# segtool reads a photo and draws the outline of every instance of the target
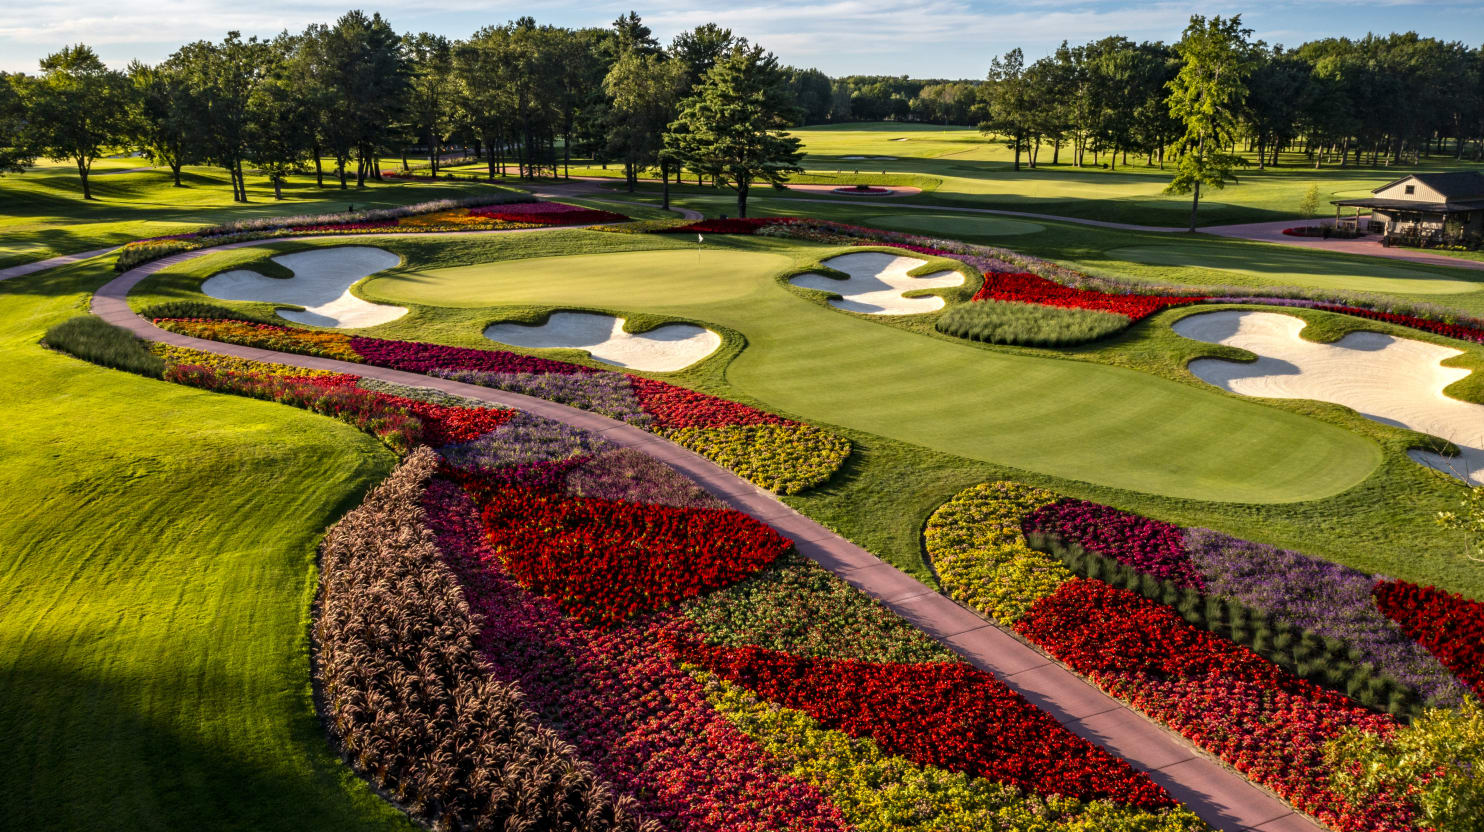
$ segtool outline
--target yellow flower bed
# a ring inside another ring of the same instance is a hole
[[[362,359],[350,346],[351,336],[342,333],[314,331],[220,319],[167,319],[155,322],[161,328],[195,337],[277,351],[320,356],[352,362],[361,363]]]
[[[1210,828],[1184,806],[1156,813],[1122,806],[1103,800],[1089,802],[1028,794],[1014,787],[931,766],[924,766],[882,751],[874,741],[823,728],[807,714],[759,699],[752,693],[704,671],[690,670],[703,685],[710,704],[781,763],[785,773],[824,792],[850,825],[861,832],[895,832],[899,830],[930,830],[945,832],[1191,832]]]
[[[708,458],[754,483],[775,493],[794,494],[823,483],[838,469],[851,452],[851,444],[848,440],[810,425],[792,423],[781,425],[771,424],[681,428],[658,432],[667,438]]]
[[[211,367],[217,370],[240,373],[263,373],[287,377],[304,378],[313,378],[333,376],[339,374],[329,371],[309,369],[280,364],[255,361],[156,342],[148,345],[149,351],[172,365],[190,365]]]
[[[1053,593],[1061,584],[1075,576],[1053,556],[1029,548],[1021,531],[1021,519],[1031,512],[1060,498],[1053,492],[1016,483],[1003,481],[976,485],[956,495],[933,514],[925,529],[927,551],[949,596],[1008,625],[1022,616],[1036,601]]]

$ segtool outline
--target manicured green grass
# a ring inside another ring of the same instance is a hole
[[[526,236],[521,247],[550,237],[559,250],[591,242],[614,252],[629,244],[648,251],[442,267],[443,262],[463,263],[459,240],[417,252],[390,238],[378,243],[405,256],[408,266],[363,282],[358,292],[369,300],[410,306],[411,314],[367,333],[492,347],[480,334],[489,320],[510,315],[488,307],[579,307],[617,313],[638,312],[704,322],[741,334],[747,346],[726,369],[725,381],[734,393],[807,420],[834,424],[954,454],[1127,489],[1213,500],[1269,502],[1311,499],[1342,491],[1363,480],[1381,459],[1378,447],[1343,430],[1191,385],[1177,384],[1135,371],[1047,357],[992,352],[946,338],[931,338],[837,311],[777,279],[837,253],[840,249],[759,238],[721,237],[701,251],[689,238],[564,232]],[[191,265],[192,277],[165,281],[174,293],[244,255],[235,251],[226,260]],[[723,366],[734,351],[724,349],[706,363]],[[141,304],[161,295],[146,284]]]
[[[1360,255],[1336,254],[1201,234],[1192,235],[1140,232],[1040,221],[1044,231],[1006,236],[992,232],[976,233],[974,217],[956,226],[937,231],[929,224],[911,233],[943,236],[1012,249],[1059,261],[1085,272],[1207,290],[1224,286],[1263,287],[1295,286],[1443,306],[1484,317],[1484,271],[1407,263]],[[768,196],[752,200],[750,213],[756,216],[804,216],[880,227],[881,208],[858,204],[805,203]],[[728,209],[730,202],[723,197],[683,196],[674,203],[713,216]]]
[[[392,468],[393,458],[375,440],[337,422],[276,404],[210,394],[92,365],[37,345],[45,329],[84,311],[86,294],[113,276],[108,263],[95,262],[0,283],[0,370],[8,381],[7,428],[0,437],[0,598],[0,731],[8,742],[0,777],[5,828],[30,830],[131,829],[365,830],[414,828],[334,757],[312,708],[308,665],[308,611],[315,584],[314,549],[321,532]]]
[[[872,227],[903,231],[910,233],[950,237],[959,239],[976,236],[997,237],[1026,235],[1044,231],[1046,226],[1035,222],[988,215],[951,214],[923,211],[908,213],[869,216],[861,223]]]
[[[1037,169],[1012,170],[1012,154],[1002,141],[986,138],[976,128],[888,123],[861,123],[813,126],[791,131],[805,143],[804,174],[795,180],[802,183],[859,183],[915,185],[927,191],[919,196],[890,198],[896,202],[1006,209],[1137,224],[1184,227],[1189,216],[1190,197],[1164,194],[1173,172],[1133,156],[1111,168],[1105,154],[1095,166],[1090,152],[1084,168],[1073,167],[1070,150],[1064,147],[1059,164],[1051,165],[1052,147],[1044,146]],[[1201,226],[1300,218],[1299,207],[1311,185],[1319,187],[1321,213],[1329,209],[1328,200],[1369,194],[1370,190],[1409,172],[1479,168],[1444,157],[1425,159],[1414,168],[1313,168],[1313,162],[1300,152],[1281,154],[1280,167],[1259,170],[1254,166],[1238,171],[1239,183],[1203,195],[1198,221]],[[620,177],[619,167],[574,169],[573,174]],[[846,156],[896,156],[891,160],[853,160]],[[818,194],[794,194],[793,198],[818,198]]]
[[[312,176],[292,176],[281,201],[274,199],[271,187],[259,177],[249,177],[249,204],[233,204],[224,172],[216,168],[194,167],[185,169],[182,188],[175,188],[168,169],[97,176],[91,181],[95,200],[83,201],[74,168],[47,164],[21,174],[0,176],[0,267],[64,254],[117,245],[136,239],[182,233],[229,220],[345,211],[350,205],[359,209],[392,206],[469,195],[494,186],[476,183],[400,182],[389,180],[343,191],[327,176],[325,189],[318,189]],[[149,164],[143,159],[108,160],[110,169],[126,169]]]

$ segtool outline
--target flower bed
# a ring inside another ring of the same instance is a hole
[[[1374,586],[1373,593],[1379,608],[1411,637],[1426,648],[1470,686],[1476,696],[1484,699],[1484,604],[1431,587],[1422,587],[1403,581],[1380,581]]]
[[[466,601],[458,580],[433,546],[423,507],[424,485],[435,467],[434,453],[424,449],[412,455],[358,507],[329,530],[320,548],[321,575],[314,627],[315,678],[324,702],[326,723],[350,765],[436,828],[568,828],[571,818],[589,818],[591,829],[636,830],[644,828],[631,799],[615,797],[574,750],[535,718],[518,686],[491,677],[477,647],[479,624]]]
[[[1255,781],[1274,790],[1296,806],[1340,830],[1410,829],[1415,810],[1401,795],[1384,794],[1363,806],[1348,805],[1326,786],[1330,775],[1324,756],[1326,745],[1352,729],[1387,737],[1397,726],[1393,718],[1369,711],[1291,675],[1246,649],[1190,626],[1171,609],[1095,580],[1075,579],[1036,605],[1015,624],[1016,631],[1100,686],[1178,732]]]
[[[1115,313],[1136,321],[1169,307],[1203,302],[1206,298],[1202,296],[1172,296],[1106,293],[1098,290],[1071,288],[1034,274],[993,272],[985,275],[985,283],[973,297],[972,301],[997,300],[1039,304],[1048,306],[1091,310]]]
[[[144,263],[180,252],[244,241],[285,237],[353,234],[481,231],[623,222],[628,218],[620,214],[559,203],[518,202],[529,197],[510,195],[456,200],[446,200],[396,208],[315,216],[258,219],[209,227],[193,233],[130,242],[121,249],[115,264],[115,271],[126,271]]]
[[[761,486],[780,493],[793,494],[826,482],[852,451],[849,441],[826,431],[738,403],[660,381],[499,350],[485,350],[373,338],[224,319],[155,319],[157,326],[182,334],[274,350],[326,357],[430,375],[531,395],[594,411],[652,431],[705,456]]]
[[[1326,760],[1326,747],[1350,730],[1385,738],[1398,724],[1395,717],[1359,703],[1412,715],[1418,711],[1412,688],[1438,705],[1458,705],[1467,688],[1439,662],[1386,618],[1391,597],[1400,617],[1413,616],[1410,632],[1465,678],[1480,665],[1481,604],[1444,593],[1409,588],[1306,556],[1200,529],[1183,529],[1085,501],[1059,499],[1053,493],[1013,483],[985,483],[959,493],[932,516],[925,529],[926,548],[950,596],[1014,628],[1033,643],[1103,687],[1340,830],[1408,830],[1415,808],[1406,794],[1391,791],[1364,805],[1350,805],[1324,786],[1335,773]],[[1038,551],[1047,532],[1054,534],[1048,551]],[[1060,539],[1092,550],[1062,548]],[[1446,638],[1451,648],[1433,647]]]
[[[759,218],[705,219],[677,226],[655,228],[652,233],[706,233],[751,235],[758,233],[761,229],[772,226],[785,225],[795,222],[794,218],[780,217],[763,217]]]
[[[869,738],[885,752],[914,762],[1014,786],[1041,796],[1074,795],[1106,799],[1141,808],[1172,807],[1170,796],[1130,765],[1066,731],[1050,715],[1035,708],[993,676],[959,662],[889,664],[800,656],[753,647],[719,647],[677,637],[670,645],[679,660],[700,667],[763,698],[809,715],[823,726],[858,738]]]
[[[1025,532],[1038,532],[1054,534],[1180,587],[1205,591],[1205,582],[1190,561],[1181,531],[1178,527],[1087,501],[1063,499],[1033,511],[1024,518],[1022,526]]]

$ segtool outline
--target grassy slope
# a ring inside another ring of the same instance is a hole
[[[62,254],[120,244],[140,238],[187,232],[203,226],[234,219],[342,211],[352,205],[358,208],[386,207],[470,194],[492,186],[473,183],[388,182],[341,191],[337,185],[320,190],[309,176],[294,177],[285,188],[285,200],[275,200],[270,186],[256,177],[249,184],[250,205],[233,205],[224,172],[214,168],[194,167],[185,169],[182,188],[174,188],[168,169],[94,176],[92,185],[95,201],[82,201],[75,169],[64,165],[43,165],[23,174],[0,176],[0,267]],[[147,164],[143,159],[109,160],[107,169],[123,170]]]
[[[928,192],[899,200],[919,203],[1007,209],[1152,225],[1185,226],[1189,214],[1190,198],[1162,193],[1172,174],[1133,156],[1114,170],[1093,166],[1091,153],[1082,169],[1070,165],[1071,153],[1064,147],[1060,165],[1051,165],[1052,148],[1043,148],[1040,168],[1013,171],[1010,152],[1001,141],[989,141],[974,128],[887,123],[810,126],[791,131],[804,142],[806,175],[797,181],[916,185]],[[1370,190],[1414,169],[1326,167],[1317,171],[1302,153],[1284,153],[1279,167],[1260,171],[1254,166],[1239,172],[1239,184],[1203,196],[1199,221],[1203,226],[1299,217],[1299,204],[1312,185],[1318,185],[1321,215],[1332,210],[1328,200],[1368,195]],[[1445,170],[1471,166],[1442,157],[1424,160],[1415,170]],[[574,168],[574,174],[620,176],[619,169]],[[842,157],[890,155],[896,160],[850,160]]]
[[[0,367],[9,380],[10,418],[0,442],[0,597],[0,732],[9,744],[0,773],[0,797],[8,829],[410,829],[403,819],[332,755],[309,700],[306,617],[314,588],[314,547],[321,531],[389,470],[394,459],[375,441],[335,421],[273,404],[208,394],[92,366],[36,345],[45,327],[82,311],[86,293],[113,275],[104,263],[93,263],[0,283]]]

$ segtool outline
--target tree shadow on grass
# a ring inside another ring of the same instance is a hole
[[[0,799],[5,807],[5,828],[34,830],[117,829],[143,830],[222,829],[266,830],[411,829],[412,825],[378,799],[332,754],[307,701],[289,729],[253,724],[254,716],[266,721],[274,718],[245,712],[229,734],[235,742],[252,743],[265,735],[286,734],[289,747],[279,750],[266,743],[258,748],[261,760],[235,758],[230,749],[210,747],[206,737],[186,733],[194,718],[187,712],[173,725],[145,712],[151,696],[148,686],[100,677],[65,663],[69,645],[57,645],[54,651],[30,650],[0,672],[0,729],[9,747],[0,770]],[[279,771],[264,768],[265,760],[283,760]],[[199,687],[216,687],[211,680],[198,680]]]

